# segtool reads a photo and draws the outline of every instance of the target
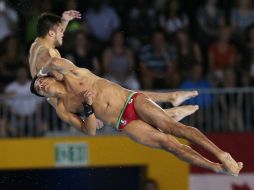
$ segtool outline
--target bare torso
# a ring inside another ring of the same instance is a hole
[[[130,92],[129,90],[123,88],[118,85],[104,79],[100,78],[93,74],[89,70],[80,68],[76,70],[68,73],[64,75],[64,82],[67,92],[67,94],[63,100],[64,105],[67,111],[74,113],[82,113],[82,92],[88,90],[92,92],[93,96],[93,106],[96,116],[105,122],[112,125],[116,125],[117,120]]]
[[[30,48],[29,55],[29,64],[31,76],[34,77],[39,71],[42,67],[46,65],[47,61],[40,56],[40,55],[43,50],[44,49],[48,49],[51,57],[56,57],[60,58],[61,56],[57,49],[49,48],[46,43],[41,40],[38,38],[36,38],[36,39],[33,43]],[[58,75],[60,75],[59,73]]]
[[[83,93],[86,89],[93,93],[93,108],[97,117],[107,123],[112,125],[116,125],[117,120],[130,92],[129,90],[123,88],[118,85],[104,79],[98,77],[90,72],[88,69],[79,68],[74,71],[68,73],[63,76],[63,82],[66,89],[67,93],[63,98],[57,101],[62,101],[66,110],[67,111],[75,114],[78,113],[82,114],[83,110],[82,101],[83,97]],[[29,58],[30,70],[32,77],[33,77],[38,73],[41,68],[47,64],[46,60],[40,57],[40,53],[44,48],[48,49],[51,57],[61,57],[57,49],[48,48],[47,44],[41,40],[37,38],[31,46]],[[59,73],[54,73],[54,75],[62,75]]]

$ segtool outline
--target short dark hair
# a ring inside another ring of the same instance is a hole
[[[31,93],[35,95],[41,97],[45,97],[41,95],[35,90],[35,85],[34,87],[36,80],[40,77],[36,76],[32,79],[30,86],[30,89]]]
[[[57,15],[49,13],[44,13],[42,14],[41,14],[38,20],[37,27],[38,36],[41,37],[45,37],[49,31],[50,30],[56,25],[60,24],[62,21],[61,17]]]

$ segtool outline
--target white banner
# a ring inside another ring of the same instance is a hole
[[[189,178],[189,190],[254,190],[254,173],[243,173],[245,174],[241,174],[237,177],[233,177],[224,175],[210,174],[191,174]]]

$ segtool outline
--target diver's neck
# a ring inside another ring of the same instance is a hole
[[[50,39],[50,37],[47,37],[47,36],[43,38],[41,37],[39,37],[37,38],[38,42],[42,43],[43,45],[49,49],[55,49],[56,48],[53,40]]]
[[[66,96],[67,94],[67,92],[64,86],[61,85],[60,87],[60,85],[56,88],[58,88],[57,91],[56,95],[58,98],[62,98]]]

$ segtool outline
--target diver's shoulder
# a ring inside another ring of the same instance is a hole
[[[37,37],[31,45],[31,48],[36,49],[38,49],[43,50],[41,49],[47,50],[45,49],[50,50],[50,48],[46,45],[47,44],[38,38]]]

